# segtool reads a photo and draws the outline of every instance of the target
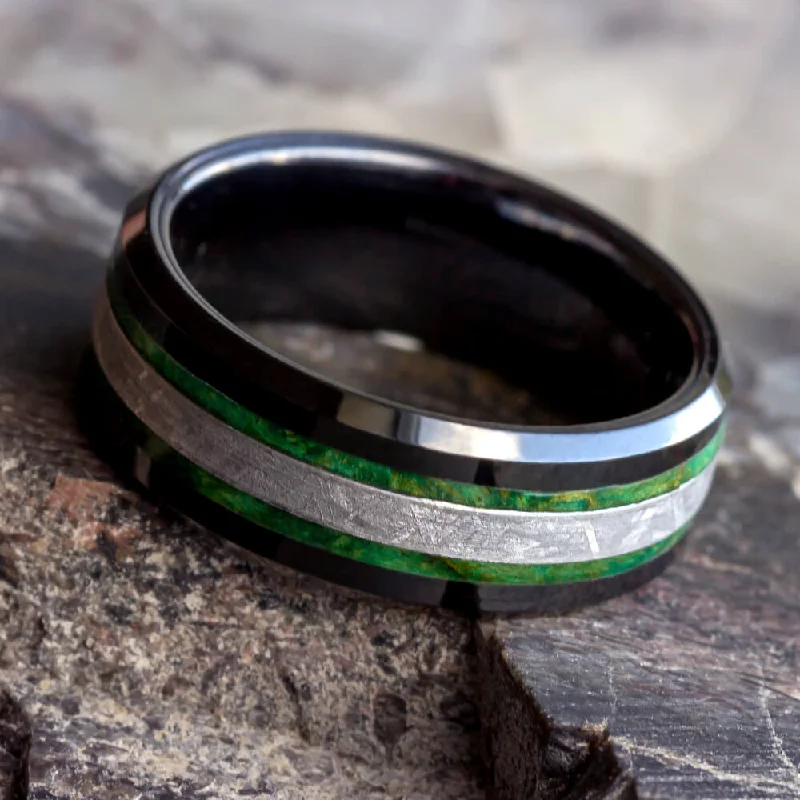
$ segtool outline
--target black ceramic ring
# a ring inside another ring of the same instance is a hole
[[[636,586],[661,568],[706,498],[722,436],[727,389],[714,322],[696,294],[673,269],[639,240],[591,210],[539,184],[465,158],[407,143],[350,135],[305,132],[261,135],[219,144],[172,166],[126,211],[95,317],[93,366],[89,371],[90,421],[105,449],[132,476],[183,512],[251,549],[334,581],[407,600],[481,610],[539,609],[579,605]],[[426,351],[491,372],[529,397],[524,419],[511,424],[494,411],[443,410],[354,387],[272,349],[253,335],[253,325],[287,321],[365,332],[398,332]]]

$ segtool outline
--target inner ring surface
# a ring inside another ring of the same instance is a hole
[[[490,372],[529,398],[519,425],[581,426],[612,421],[647,412],[665,402],[687,382],[697,365],[692,333],[673,300],[652,286],[653,264],[631,264],[612,244],[563,220],[550,218],[483,185],[451,173],[421,172],[391,163],[342,163],[323,159],[253,164],[201,180],[176,203],[169,220],[170,243],[183,273],[198,293],[235,326],[246,329],[264,323],[309,323],[358,332],[390,331],[405,334],[431,352]],[[452,415],[466,422],[508,422],[494,415],[459,409]],[[440,412],[441,408],[417,407],[421,413]],[[336,384],[329,374],[317,372],[317,377]]]

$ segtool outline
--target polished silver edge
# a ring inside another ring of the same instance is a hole
[[[523,564],[568,563],[607,558],[632,552],[662,541],[691,520],[702,505],[712,482],[714,464],[670,493],[635,504],[609,509],[580,512],[527,512],[479,509],[450,503],[401,495],[324,471],[279,452],[239,432],[192,403],[142,359],[120,329],[104,293],[97,305],[94,327],[94,348],[101,367],[118,396],[143,424],[187,459],[231,486],[305,520],[373,542],[442,557],[488,562]]]
[[[350,389],[335,418],[344,425],[409,445],[460,457],[533,464],[583,464],[613,461],[647,455],[688,442],[717,426],[724,415],[728,403],[719,379],[725,367],[721,364],[707,387],[682,407],[660,417],[643,421],[634,417],[609,424],[605,429],[589,430],[533,428],[525,430],[484,426],[397,406]],[[401,167],[420,172],[437,172],[451,155],[412,145],[344,134],[305,132],[292,134],[298,141],[288,142],[284,134],[266,134],[229,141],[203,150],[165,173],[153,190],[149,211],[149,221],[156,250],[191,299],[210,316],[255,348],[301,369],[262,344],[222,315],[198,293],[184,274],[171,245],[169,227],[173,210],[188,193],[212,177],[261,163],[277,167],[311,159]],[[597,216],[587,208],[583,215]],[[491,172],[491,167],[474,166]]]

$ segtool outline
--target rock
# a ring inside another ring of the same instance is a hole
[[[794,559],[799,500],[795,489],[800,463],[781,444],[768,415],[743,391],[733,417],[714,488],[674,566],[642,589],[592,609],[563,618],[525,617],[486,620],[478,627],[485,730],[498,797],[578,797],[709,798],[800,797],[800,708],[798,700],[796,643],[800,633],[800,608]],[[553,784],[552,751],[570,768]],[[773,450],[781,455],[780,468],[775,468]],[[760,398],[761,385],[752,390]]]
[[[0,800],[24,800],[28,795],[28,775],[31,734],[29,723],[22,709],[8,691],[0,687]]]

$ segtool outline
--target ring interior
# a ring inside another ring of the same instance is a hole
[[[251,165],[199,181],[173,208],[169,229],[172,248],[183,272],[198,292],[226,318],[238,325],[267,322],[313,323],[353,331],[398,331],[416,338],[430,351],[495,373],[503,380],[530,393],[545,415],[556,416],[562,426],[613,421],[651,409],[669,398],[686,382],[695,367],[691,333],[676,300],[655,289],[651,264],[635,263],[607,241],[602,229],[586,232],[576,226],[567,212],[561,218],[550,194],[546,212],[534,201],[446,171],[423,173],[390,165],[321,161]]]

